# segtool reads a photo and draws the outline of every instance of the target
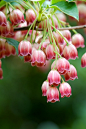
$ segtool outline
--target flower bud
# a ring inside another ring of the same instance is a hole
[[[75,59],[78,57],[78,53],[76,47],[74,45],[70,44],[67,46],[66,45],[63,51],[63,55],[67,60],[72,59],[74,60]]]
[[[62,34],[68,41],[71,41],[71,32],[68,30],[64,30],[63,29]]]
[[[53,103],[57,101],[59,101],[59,92],[57,88],[55,87],[49,87],[47,91],[47,102],[49,102]]]
[[[28,9],[26,12],[26,20],[28,24],[32,24],[36,18],[36,14],[35,13],[32,9]]]
[[[59,44],[63,45],[64,44],[64,40],[61,35],[57,32],[53,32],[53,36],[57,45]],[[61,31],[60,33],[62,33]],[[53,43],[53,40],[52,41]]]
[[[1,11],[0,12],[0,26],[6,26],[7,25],[6,18],[5,14]]]
[[[18,50],[20,56],[25,56],[33,54],[32,53],[32,46],[30,42],[28,41],[22,41],[19,43]]]
[[[61,78],[61,77],[58,71],[54,70],[51,70],[48,75],[48,81],[50,86],[53,85],[54,86],[58,86],[60,84]]]
[[[54,49],[53,45],[49,44],[46,48],[45,54],[46,52],[46,58],[49,59],[55,59],[56,54],[55,54],[54,50],[55,52],[55,47]],[[59,50],[57,46],[57,51],[59,54]]]
[[[70,97],[71,95],[71,86],[66,82],[64,82],[60,85],[59,90],[61,94],[61,98],[64,98],[66,95],[66,97]]]
[[[86,54],[85,52],[81,59],[81,67],[84,67],[82,68],[86,67]]]
[[[84,43],[84,39],[82,35],[80,34],[76,34],[72,36],[72,44],[77,48],[81,47],[81,48],[85,47]]]
[[[44,81],[42,85],[42,89],[41,87],[42,91],[42,96],[46,96],[47,91],[49,87],[49,82],[48,81]]]
[[[7,25],[6,26],[2,26],[0,27],[0,31],[1,35],[6,37],[9,36],[13,35],[13,26],[9,23],[11,22],[7,21]]]
[[[32,53],[31,60],[31,64],[32,66],[36,65],[37,67],[41,67],[45,65],[46,61],[46,57],[43,51],[41,50],[36,50],[35,47]]]
[[[72,65],[70,65],[70,71],[65,74],[64,76],[66,81],[71,80],[75,80],[77,77],[78,79],[77,72],[76,68]]]
[[[13,25],[16,25],[20,23],[24,23],[25,19],[24,21],[24,16],[22,12],[18,9],[13,10],[10,14],[10,19]]]
[[[60,74],[64,74],[69,71],[70,67],[70,63],[64,58],[59,58],[56,62],[56,66],[55,64],[55,60],[51,66],[51,69],[55,68]]]

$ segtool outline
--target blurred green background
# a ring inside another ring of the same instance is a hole
[[[19,58],[17,56],[15,57],[12,56],[8,58],[2,59],[3,77],[4,77],[0,82],[0,129],[86,129],[86,68],[81,68],[81,56],[86,52],[86,48],[83,49],[79,48],[78,51],[79,58],[75,60],[70,60],[70,63],[74,65],[76,67],[78,75],[78,79],[77,79],[73,81],[68,81],[72,88],[72,96],[69,98],[60,98],[60,102],[52,103],[47,103],[47,101],[46,97],[42,97],[41,87],[42,83],[46,80],[48,73],[50,70],[50,66],[47,70],[43,71],[36,67],[32,67],[29,63],[25,63]],[[84,37],[86,43],[86,35],[83,30],[78,30]]]

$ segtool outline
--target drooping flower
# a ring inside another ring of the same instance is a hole
[[[68,71],[64,76],[66,81],[71,80],[75,80],[77,77],[78,79],[77,72],[76,68],[72,65],[70,65],[69,73]]]
[[[51,70],[48,75],[48,81],[50,86],[53,85],[54,86],[58,86],[60,84],[61,78],[61,77],[58,71],[56,70]]]
[[[25,56],[33,54],[32,53],[32,46],[30,42],[28,41],[22,41],[19,43],[18,50],[20,56]]]
[[[16,25],[20,23],[24,23],[25,22],[23,13],[18,9],[13,10],[10,14],[10,19],[13,25]]]
[[[36,50],[35,47],[32,53],[31,60],[31,65],[34,66],[36,65],[37,67],[41,67],[45,65],[46,61],[46,57],[43,51],[41,50]]]
[[[44,81],[41,88],[42,90],[42,96],[46,96],[48,94],[46,94],[49,87],[49,82],[48,81]]]
[[[86,67],[86,54],[85,52],[81,59],[81,67],[84,67],[82,68]]]
[[[52,102],[53,103],[57,101],[59,101],[59,92],[57,88],[55,87],[49,87],[47,91],[47,102]]]
[[[0,26],[6,26],[7,24],[7,22],[5,14],[1,11],[0,12]]]
[[[64,58],[59,58],[56,62],[55,60],[51,66],[51,69],[55,68],[60,74],[64,74],[68,72],[70,68],[70,63],[68,62],[69,61]],[[56,65],[55,66],[55,64],[56,64]]]
[[[59,90],[61,94],[61,98],[64,98],[66,95],[66,97],[70,97],[71,95],[71,86],[66,82],[62,82],[64,83],[60,84]]]

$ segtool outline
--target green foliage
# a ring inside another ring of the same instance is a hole
[[[4,6],[5,6],[6,2],[5,1],[1,1],[0,4],[0,8]]]
[[[51,5],[51,7],[57,10],[59,10],[68,15],[73,17],[78,20],[79,20],[79,16],[77,7],[75,3],[74,2],[70,2],[60,1],[62,2],[58,2]]]
[[[11,2],[11,5],[15,6],[19,6],[20,4],[16,2]]]

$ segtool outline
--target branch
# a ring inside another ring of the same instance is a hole
[[[68,30],[79,29],[86,28],[86,25],[79,25],[81,26],[76,26],[63,28],[59,28],[58,30]]]
[[[20,27],[14,28],[14,31],[21,31],[28,30],[30,27],[30,25],[25,27]],[[34,27],[34,30],[43,31],[43,29]],[[33,29],[33,25],[32,28],[30,29]]]
[[[58,30],[68,30],[79,29],[86,28],[86,25],[82,25],[80,26],[67,27],[63,28],[58,28]],[[20,27],[14,28],[14,31],[19,31],[28,30],[30,27],[30,25],[25,27]],[[34,26],[34,30],[41,31],[43,31],[43,29],[35,27]],[[33,28],[32,26],[31,30]]]

